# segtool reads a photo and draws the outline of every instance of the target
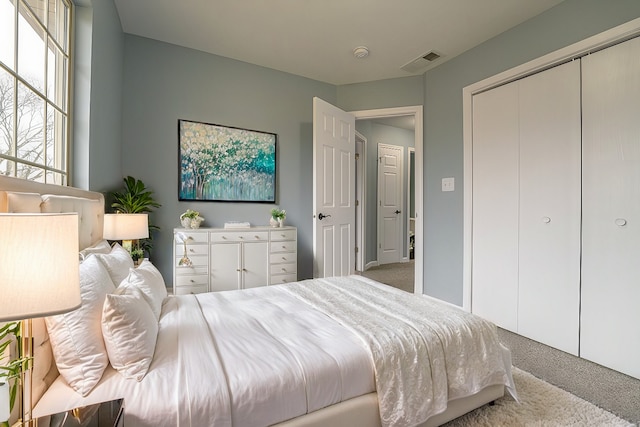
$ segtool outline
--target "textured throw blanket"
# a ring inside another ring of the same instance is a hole
[[[382,425],[395,427],[414,426],[447,409],[447,400],[470,396],[491,385],[505,384],[515,397],[515,389],[511,375],[511,367],[508,352],[499,342],[495,325],[449,304],[424,296],[418,296],[382,286],[359,276],[309,280],[285,286],[287,291],[339,322],[360,337],[370,350],[373,358]]]

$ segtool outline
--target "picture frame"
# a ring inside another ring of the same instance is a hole
[[[260,203],[276,203],[276,164],[277,134],[222,125],[178,119],[179,170],[178,195],[180,201],[249,202]]]

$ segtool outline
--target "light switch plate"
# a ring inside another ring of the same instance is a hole
[[[454,191],[455,189],[455,180],[452,176],[448,178],[443,178],[442,181],[442,191],[445,192],[450,191]]]

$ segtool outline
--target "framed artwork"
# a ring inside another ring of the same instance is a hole
[[[178,124],[179,150],[179,200],[186,201],[255,202],[275,203],[276,169],[276,148],[277,134],[179,119]]]

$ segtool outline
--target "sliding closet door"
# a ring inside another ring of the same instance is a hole
[[[519,80],[519,128],[520,142],[519,165],[519,218],[518,333],[575,355],[578,355],[580,280],[580,191],[581,181],[580,76],[580,61],[576,60]]]
[[[518,233],[518,167],[519,157],[518,136],[518,83],[512,83],[474,96],[473,101],[473,243],[472,252],[472,312],[485,318],[508,330],[517,331]]]
[[[640,378],[640,120],[640,39],[633,39],[583,58],[583,239],[581,333],[580,356],[636,377]]]

